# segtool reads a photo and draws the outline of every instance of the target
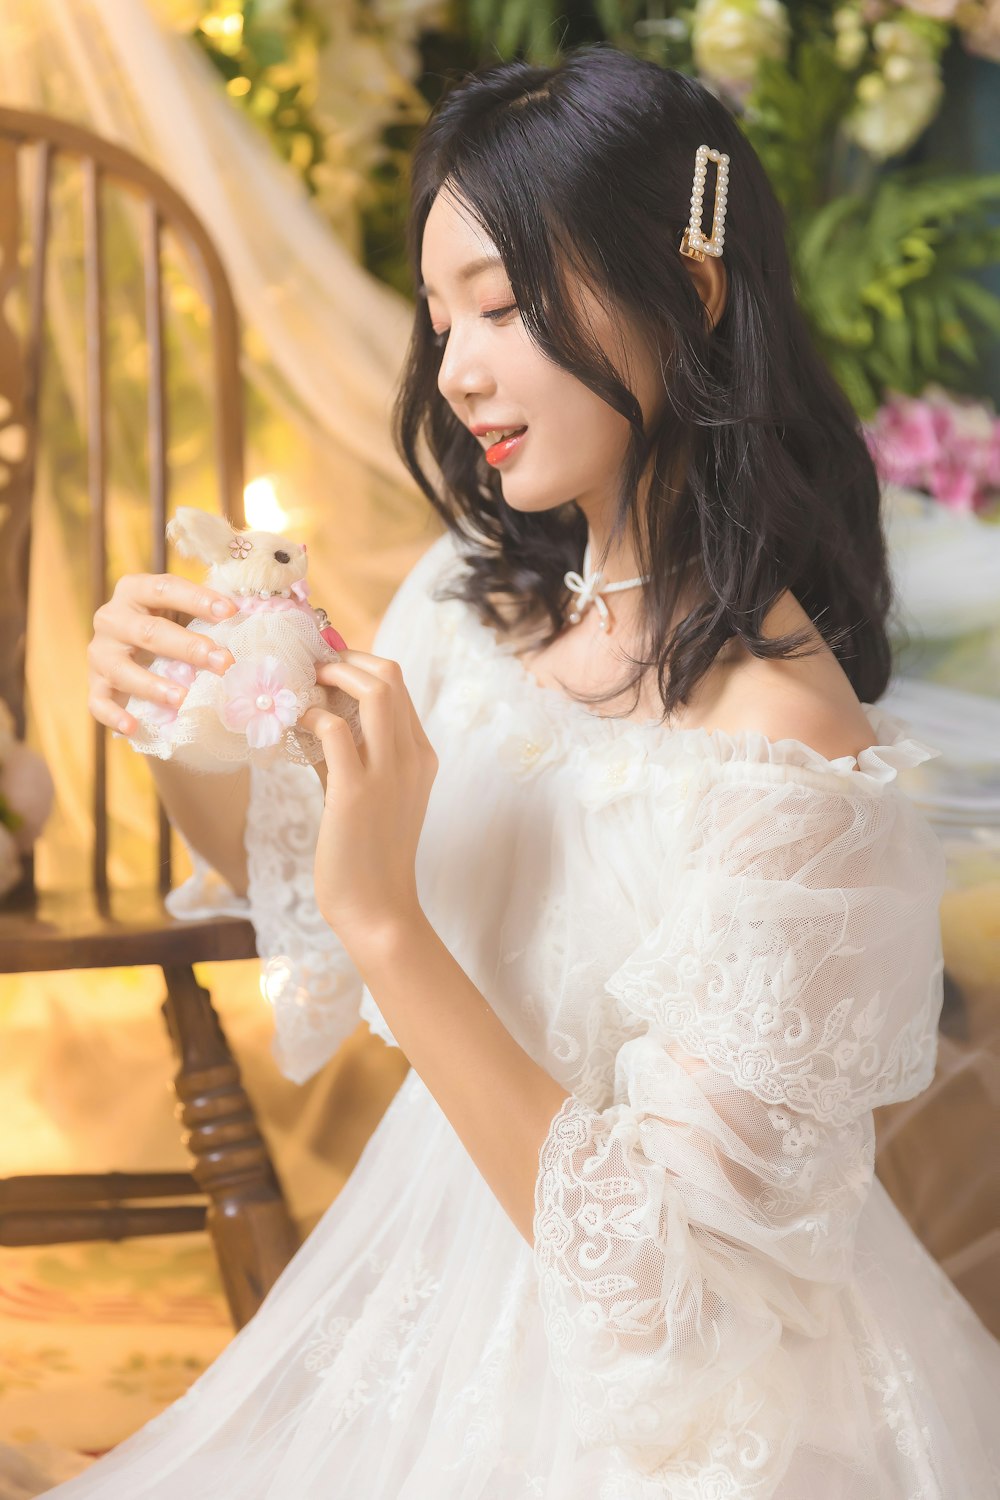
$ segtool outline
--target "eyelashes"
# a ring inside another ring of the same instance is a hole
[[[485,311],[479,316],[494,321],[498,320],[510,314],[518,311],[516,303],[505,307]],[[431,343],[438,348],[443,348],[450,330],[443,330],[438,333],[432,331],[430,335]]]

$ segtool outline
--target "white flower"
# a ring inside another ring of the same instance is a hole
[[[649,772],[647,751],[645,745],[637,735],[626,733],[619,738],[588,746],[580,752],[578,794],[584,805],[594,809],[602,807],[645,786]]]
[[[845,132],[875,158],[881,160],[902,153],[923,131],[937,113],[943,93],[943,85],[935,63],[916,65],[910,78],[903,82],[886,84],[874,100],[861,99],[844,121]]]
[[[845,1079],[834,1079],[821,1082],[816,1087],[814,1101],[816,1109],[823,1115],[840,1115],[848,1104],[851,1094],[850,1083]]]
[[[460,731],[468,729],[480,721],[495,701],[494,695],[484,671],[477,672],[474,666],[469,671],[456,673],[447,680],[438,700],[438,712],[450,728]]]
[[[671,1000],[660,1001],[656,1007],[656,1020],[667,1031],[682,1031],[690,1021],[692,1012],[692,1007],[688,1001],[680,998]]]
[[[739,1053],[737,1060],[740,1079],[746,1082],[755,1082],[768,1075],[772,1070],[774,1061],[770,1054],[762,1049],[748,1048]]]
[[[561,1209],[554,1205],[550,1205],[535,1219],[535,1228],[538,1240],[557,1254],[565,1250],[572,1238],[572,1229]]]
[[[454,635],[460,623],[463,612],[467,607],[462,600],[451,599],[441,602],[437,609],[438,632],[445,637],[450,637]]]
[[[720,1465],[712,1465],[712,1467],[701,1471],[698,1476],[699,1500],[738,1500],[740,1489],[737,1481],[731,1470]]]
[[[539,708],[524,704],[517,707],[515,726],[499,744],[497,753],[499,762],[513,775],[521,779],[533,776],[560,754],[560,744],[552,723]]]
[[[738,91],[752,84],[762,58],[782,60],[787,56],[790,33],[788,16],[784,5],[777,0],[698,0],[692,18],[692,42],[695,63],[699,71]]]
[[[856,104],[843,122],[846,133],[878,160],[902,153],[921,134],[938,110],[944,90],[937,59],[948,33],[941,26],[938,40],[926,30],[935,26],[931,21],[907,22],[904,14],[897,19],[880,21],[873,27],[872,38],[876,51],[876,69],[861,76],[856,86]]]
[[[868,49],[868,33],[859,7],[855,5],[844,5],[834,12],[833,21],[835,36],[834,50],[837,63],[844,69],[849,71],[856,67]]]

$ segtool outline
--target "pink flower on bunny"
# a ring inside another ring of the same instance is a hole
[[[174,659],[156,658],[149,669],[186,687],[185,699],[176,708],[133,697],[127,707],[139,726],[129,740],[136,750],[204,771],[221,771],[239,761],[269,762],[279,755],[307,765],[323,760],[322,747],[314,735],[296,727],[306,709],[319,704],[349,720],[357,742],[361,732],[356,702],[348,693],[316,683],[316,664],[337,659],[347,644],[308,599],[306,546],[275,533],[252,530],[235,531],[221,515],[181,506],[167,527],[167,536],[180,555],[199,558],[208,564],[205,582],[237,604],[237,613],[222,621],[191,620],[189,627],[231,651],[235,663],[223,675]]]
[[[219,712],[227,727],[245,733],[249,745],[255,749],[277,744],[281,737],[281,728],[295,723],[299,714],[295,694],[286,685],[283,665],[277,657],[266,657],[259,662],[237,662],[225,673],[223,679],[223,700]]]

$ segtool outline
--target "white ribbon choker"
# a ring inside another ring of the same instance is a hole
[[[570,623],[577,624],[591,602],[595,604],[601,617],[600,630],[609,632],[609,609],[601,595],[639,586],[649,581],[652,575],[646,575],[631,579],[599,586],[603,575],[600,571],[590,573],[590,543],[588,539],[583,560],[583,575],[571,569],[564,574],[564,582],[577,597],[576,605],[568,617]],[[680,565],[678,564],[667,571],[675,572]]]

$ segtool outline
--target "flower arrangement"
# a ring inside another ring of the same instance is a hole
[[[50,813],[54,796],[53,781],[43,757],[16,738],[14,719],[7,704],[0,698],[0,898],[18,885],[22,875],[21,855],[28,854]]]
[[[980,269],[1000,262],[1000,230],[991,217],[1000,201],[1000,174],[948,173],[899,163],[937,114],[943,98],[941,57],[954,36],[967,52],[1000,59],[1000,0],[852,0],[798,7],[779,0],[683,0],[654,5],[648,0],[595,0],[595,20],[606,41],[659,63],[697,75],[733,109],[765,167],[786,214],[799,298],[820,348],[860,417],[873,417],[886,390],[915,395],[933,382],[957,390],[974,378],[982,336],[1000,332],[1000,299],[976,278]],[[476,0],[470,7],[471,39],[487,55],[523,53],[532,61],[551,62],[562,48],[593,37],[558,17],[557,0],[540,0],[526,9],[498,0]]]
[[[934,118],[944,97],[939,61],[954,28],[968,51],[989,57],[1000,57],[1000,3],[969,0],[844,0],[823,23],[814,24],[817,33],[829,32],[835,64],[852,76],[851,97],[843,118],[845,133],[875,158],[884,159],[904,152]],[[735,98],[747,101],[765,61],[789,63],[793,32],[788,8],[779,0],[698,0],[688,15],[692,55],[698,73]]]
[[[395,212],[395,181],[405,170],[406,153],[395,141],[401,130],[418,128],[430,108],[414,82],[423,68],[417,41],[422,29],[443,25],[446,11],[444,0],[408,0],[405,4],[342,0],[334,6],[315,0],[153,0],[154,9],[167,26],[194,39],[217,71],[233,103],[266,132],[277,153],[293,169],[339,237],[361,258],[364,240]]]
[[[1000,420],[991,402],[956,397],[938,386],[929,386],[919,398],[893,392],[863,429],[881,478],[886,482],[923,491],[952,510],[987,515],[997,514],[1000,503]]]

